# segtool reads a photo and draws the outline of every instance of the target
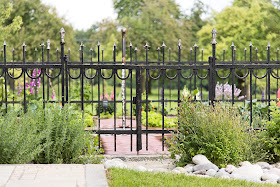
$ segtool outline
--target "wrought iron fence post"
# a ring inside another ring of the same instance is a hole
[[[81,76],[81,109],[83,112],[84,108],[84,71],[85,71],[82,66],[80,70]],[[84,53],[83,51],[84,45],[82,41],[80,46],[81,48],[81,62],[83,66],[84,63]]]
[[[137,69],[136,67],[136,124],[137,122],[136,130],[137,142],[136,140],[137,145],[136,149],[137,151],[137,155],[139,152],[139,150],[142,150],[142,133],[141,111],[142,113],[141,106],[142,93],[141,86],[141,70],[139,66]]]
[[[65,81],[64,83],[65,74],[65,70],[64,55],[64,46],[65,42],[64,38],[65,36],[65,32],[64,28],[61,28],[60,30],[61,42],[60,40],[61,48],[61,75],[62,75],[61,80],[61,86],[62,102],[62,106],[64,106],[65,100],[65,91],[64,87],[65,85],[64,86]]]
[[[215,96],[215,84],[216,68],[215,64],[216,56],[216,44],[217,44],[216,40],[216,36],[217,32],[215,28],[214,27],[211,33],[212,33],[212,43],[211,41],[212,47],[212,57],[209,57],[209,64],[210,66],[209,71],[210,69],[209,76],[209,104],[213,106],[214,106]]]
[[[122,92],[122,114],[123,112],[122,119],[122,126],[124,130],[126,126],[126,80],[122,80],[121,88]],[[123,28],[122,31],[122,65],[125,65],[126,63],[126,35],[125,37],[126,28]],[[126,73],[125,69],[122,69],[122,78],[124,79],[126,77]]]
[[[268,107],[270,108],[271,102],[270,99],[271,99],[270,94],[270,87],[271,89],[270,85],[271,81],[270,80],[271,68],[268,68],[267,71],[267,87],[268,85],[267,89],[268,103]],[[268,41],[267,50],[267,64],[270,64],[270,47],[271,47],[269,42]],[[270,109],[268,111],[269,120],[270,122]]]
[[[5,87],[4,85],[5,89],[5,113],[7,113],[7,106],[8,108],[7,103],[8,105],[7,100],[7,77],[8,79],[7,74],[8,73],[7,70],[8,70],[6,66],[6,59],[7,61],[6,56],[6,48],[7,46],[5,40],[3,45],[4,53],[4,66],[5,64],[4,73],[4,79],[5,83],[4,81]]]

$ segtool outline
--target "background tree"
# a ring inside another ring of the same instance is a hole
[[[6,20],[5,25],[9,25],[13,22],[13,18],[18,16],[22,17],[22,21],[23,23],[18,33],[7,38],[7,42],[10,52],[14,47],[16,50],[16,60],[22,60],[22,42],[25,41],[27,48],[27,60],[34,60],[35,53],[34,50],[35,46],[40,52],[40,45],[43,39],[46,45],[47,38],[51,40],[51,60],[56,60],[56,49],[60,47],[60,37],[59,32],[61,27],[64,27],[66,34],[66,51],[69,46],[72,50],[73,55],[70,55],[74,58],[78,59],[78,47],[76,44],[73,27],[67,24],[66,24],[64,19],[58,16],[55,8],[42,4],[41,0],[18,0],[13,2],[13,9],[10,18]],[[11,0],[4,0],[7,4]],[[38,60],[40,59],[40,55],[38,55]]]

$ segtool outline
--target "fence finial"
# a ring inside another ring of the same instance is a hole
[[[158,46],[157,51],[160,51],[160,47],[159,48]]]
[[[126,28],[122,28],[121,31],[123,33],[125,33],[127,29]]]
[[[251,40],[250,43],[249,47],[253,47],[252,42]]]
[[[26,47],[25,41],[23,41],[22,47]]]
[[[267,47],[271,47],[269,40],[268,43]]]
[[[203,49],[202,47],[201,51],[205,50]]]
[[[91,53],[93,50],[93,48],[90,48]]]
[[[256,46],[255,50],[258,51],[257,47]]]
[[[84,45],[82,41],[80,45],[82,47],[84,47]]]
[[[98,42],[96,46],[100,46],[101,45],[99,41]],[[114,44],[115,46],[115,41]]]
[[[234,51],[236,51],[236,46],[234,46]]]
[[[223,47],[223,51],[225,51],[225,47]]]
[[[59,49],[58,46],[56,50],[58,53]]]
[[[279,51],[279,48],[277,48],[277,51]]]
[[[50,49],[50,39],[48,39],[47,42],[47,49]]]
[[[179,47],[183,46],[181,44],[181,39],[179,39],[178,43],[178,47]]]
[[[132,42],[130,42],[129,47],[133,47]]]
[[[14,47],[13,50],[14,51],[15,51]]]
[[[136,46],[134,50],[137,51],[138,50]]]
[[[211,44],[217,44],[216,40],[216,36],[217,32],[215,28],[214,27],[211,33],[212,33],[212,40]]]
[[[247,51],[246,46],[244,50],[246,51],[246,49]]]
[[[229,47],[235,47],[234,44],[234,42],[231,43],[233,44]]]
[[[193,47],[196,48],[199,46],[197,44],[196,41]]]
[[[44,45],[44,41],[42,39],[42,43],[39,45],[42,47],[46,46]]]
[[[61,42],[59,43],[64,44],[65,44],[65,39],[64,41],[65,35],[65,31],[63,27],[60,29]]]
[[[6,41],[5,43],[5,39],[3,45],[3,46],[7,46]]]
[[[192,51],[192,47],[190,47],[190,51]]]
[[[36,53],[38,51],[36,47],[35,50]]]
[[[148,44],[147,40],[146,43],[144,47],[146,48],[150,47]]]
[[[167,47],[164,42],[163,40],[163,43],[161,47]]]
[[[116,42],[114,41],[113,47],[116,47]],[[100,46],[100,43],[99,44]]]
[[[71,51],[70,47],[69,46],[68,51]]]

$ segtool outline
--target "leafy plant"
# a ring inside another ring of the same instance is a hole
[[[149,113],[148,111],[148,126],[151,127],[162,127],[162,116],[161,114],[154,111],[150,111]],[[164,127],[169,128],[176,128],[177,126],[177,118],[167,118],[165,115],[164,117]],[[142,120],[142,124],[145,125],[146,125],[146,112],[142,112],[142,117],[141,115]]]
[[[42,104],[36,103],[35,108],[29,109],[26,113],[14,111],[9,111],[7,115],[2,114],[0,117],[0,163],[27,163],[31,162],[38,163],[80,163],[84,161],[89,161],[94,162],[95,157],[98,161],[99,159],[97,145],[92,136],[84,130],[86,121],[81,114],[76,111],[71,107],[67,106],[63,107],[52,103],[46,104],[46,108],[43,109]]]
[[[280,111],[279,107],[276,106],[276,104],[274,105],[272,105],[270,114],[271,116],[271,121],[267,121],[267,130],[265,131],[265,135],[267,139],[266,146],[267,149],[269,153],[269,161],[279,161],[280,157]]]
[[[170,142],[171,146],[170,149],[172,155],[179,154],[181,157],[177,165],[182,166],[191,161],[192,157],[198,154],[203,154],[214,163],[222,167],[228,164],[228,163],[235,164],[245,160],[254,161],[264,159],[266,156],[266,151],[264,151],[262,141],[264,140],[262,133],[258,133],[249,129],[248,123],[242,120],[236,107],[232,107],[230,104],[224,103],[216,103],[214,108],[211,106],[207,106],[199,102],[193,103],[189,102],[189,97],[184,97],[179,109],[179,113],[178,118],[180,123],[178,132],[173,136]]]
[[[252,108],[253,124],[253,128],[263,128],[265,124],[265,123],[268,119],[269,109],[268,104],[258,103],[257,104],[257,99],[253,99],[255,100],[252,100]],[[250,121],[250,101],[246,100],[245,102],[245,106],[239,106],[238,109],[241,116],[244,121]]]

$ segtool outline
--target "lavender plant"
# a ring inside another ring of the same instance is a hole
[[[222,82],[220,85],[218,81],[215,88],[215,90],[216,98],[214,99],[218,100],[227,99],[225,100],[232,99],[232,85],[231,85],[227,83],[223,84]],[[237,85],[234,85],[234,97],[239,99],[240,100],[245,98],[245,96],[239,96],[241,92],[242,91],[235,86]]]

